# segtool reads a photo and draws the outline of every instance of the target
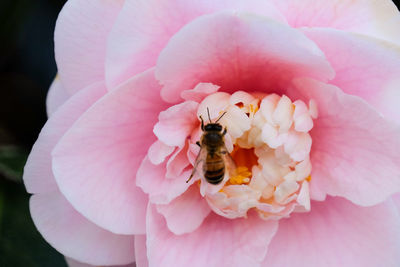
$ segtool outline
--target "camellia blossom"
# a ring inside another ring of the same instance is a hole
[[[32,150],[25,167],[24,180],[28,192],[32,194],[30,208],[34,223],[45,239],[66,257],[69,266],[216,266],[307,267],[342,266],[355,267],[400,266],[400,14],[391,0],[198,0],[69,0],[59,15],[55,32],[55,51],[58,73],[49,91],[47,105],[49,118]],[[203,134],[201,120],[206,124],[217,122],[227,131],[224,135],[225,166],[221,183],[213,186],[204,176],[204,159],[196,157],[206,145],[199,143]]]

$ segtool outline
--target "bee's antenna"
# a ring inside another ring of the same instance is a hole
[[[211,123],[210,112],[209,113],[209,108],[207,106],[207,111],[210,124]]]
[[[217,123],[227,112],[226,111],[217,119],[218,120],[214,122]]]

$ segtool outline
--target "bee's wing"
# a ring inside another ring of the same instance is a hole
[[[207,151],[206,149],[201,147],[199,153],[196,158],[193,168],[192,172],[189,178],[186,182],[188,183],[194,176],[197,173],[201,175],[203,175],[202,167],[204,162],[206,159],[207,155]]]
[[[227,169],[230,177],[235,175],[237,166],[236,165],[236,164],[226,148],[225,146],[222,150],[221,148],[221,155],[224,161],[226,169]]]

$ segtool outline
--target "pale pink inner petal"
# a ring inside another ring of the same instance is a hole
[[[207,217],[211,210],[206,201],[200,194],[198,187],[196,184],[190,187],[187,191],[177,198],[168,204],[161,205],[156,205],[157,211],[163,215],[166,220],[167,225],[169,230],[175,234],[179,235],[192,232],[198,228],[206,217]]]
[[[268,17],[285,24],[285,20],[272,4],[267,1],[261,0],[220,0],[216,1],[212,0],[192,1],[189,3],[185,0],[126,0],[123,8],[111,32],[108,44],[106,67],[107,84],[113,89],[116,85],[145,70],[155,65],[160,52],[165,46],[170,38],[182,27],[199,16],[225,10],[248,12]]]
[[[58,191],[51,193],[39,194],[31,196],[30,205],[31,215],[36,226],[46,240],[55,248],[64,255],[75,259],[81,262],[88,263],[94,265],[112,265],[127,264],[134,261],[134,240],[133,236],[121,235],[114,234],[100,227],[96,226],[78,213]]]
[[[328,198],[323,202],[312,202],[312,209],[310,213],[296,214],[279,222],[279,230],[272,240],[262,266],[271,267],[294,266],[302,267],[331,266],[357,266],[374,267],[379,266],[396,267],[400,263],[400,218],[394,206],[389,202],[370,207],[360,207],[340,198]]]
[[[149,159],[153,164],[157,165],[161,163],[175,150],[175,146],[169,146],[158,140],[156,142],[151,145],[148,151],[148,155]]]
[[[192,89],[182,91],[181,96],[183,99],[188,100],[192,100],[197,102],[201,102],[206,96],[214,93],[218,91],[220,87],[211,83],[200,83],[197,85]]]
[[[205,220],[199,228],[193,232],[179,236],[170,232],[162,215],[157,212],[155,207],[150,206],[147,215],[147,244],[149,263],[150,266],[174,266],[178,267],[191,266],[195,267],[214,266],[258,266],[266,254],[268,245],[277,229],[278,221],[263,221],[251,213],[247,219],[242,219],[230,220],[211,213]]]
[[[156,69],[156,76],[164,86],[161,92],[163,99],[170,102],[175,102],[179,100],[182,91],[192,88],[200,82],[209,82],[221,86],[221,90],[232,92],[238,90],[273,92],[281,92],[292,78],[298,76],[307,76],[325,81],[333,77],[334,73],[320,49],[300,32],[289,27],[264,18],[240,13],[233,13],[229,12],[203,16],[188,24],[173,36],[158,58]]]
[[[185,169],[190,163],[187,157],[188,142],[185,143],[187,144],[183,147],[178,147],[168,160],[166,167],[167,168],[166,177],[167,178],[172,178],[172,179],[182,174],[182,173]]]
[[[147,197],[136,185],[136,173],[151,144],[156,140],[151,131],[160,111],[166,108],[159,95],[160,86],[154,79],[153,71],[149,70],[129,81],[113,92],[109,93],[91,107],[73,126],[64,136],[53,151],[53,169],[55,177],[61,191],[76,209],[86,217],[95,223],[115,233],[132,234],[144,233],[144,219]]]
[[[198,103],[193,101],[187,101],[180,104],[172,106],[166,110],[161,112],[159,116],[159,121],[154,127],[154,133],[158,138],[161,141],[165,144],[171,146],[177,146],[182,147],[185,143],[186,138],[197,124],[196,114]]]
[[[311,133],[313,144],[311,155],[311,160],[313,167],[311,175],[310,191],[313,198],[322,199],[326,193],[335,196],[342,196],[357,204],[364,206],[369,205],[374,205],[385,200],[392,194],[400,191],[400,153],[400,141],[398,137],[400,133],[400,127],[386,120],[361,98],[344,94],[339,88],[308,79],[297,79],[295,83],[294,94],[307,99],[313,99],[318,103],[319,111],[319,116]]]
[[[150,202],[160,204],[166,204],[170,202],[175,198],[179,196],[185,192],[194,181],[192,181],[189,183],[184,183],[189,177],[191,171],[185,171],[176,177],[171,177],[168,179],[166,179],[166,163],[155,165],[151,163],[147,156],[145,158],[139,168],[136,176],[137,184],[143,191],[149,195]]]
[[[122,7],[123,0],[106,1],[88,0],[71,0],[66,3],[61,12],[58,18],[56,26],[54,39],[55,45],[55,56],[59,75],[66,90],[72,94],[95,82],[104,81],[104,72],[106,49],[107,38],[117,16]]]

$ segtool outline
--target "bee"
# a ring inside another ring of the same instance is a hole
[[[185,182],[187,183],[191,180],[199,166],[202,165],[202,173],[207,182],[211,184],[216,185],[222,182],[225,175],[226,169],[235,169],[235,163],[229,154],[224,141],[224,137],[227,132],[226,126],[224,129],[218,122],[226,113],[225,111],[215,122],[211,121],[209,110],[207,107],[209,123],[205,125],[202,116],[199,116],[201,123],[201,129],[203,132],[200,141],[195,143],[200,146],[200,150],[195,162],[194,167],[189,179]]]

